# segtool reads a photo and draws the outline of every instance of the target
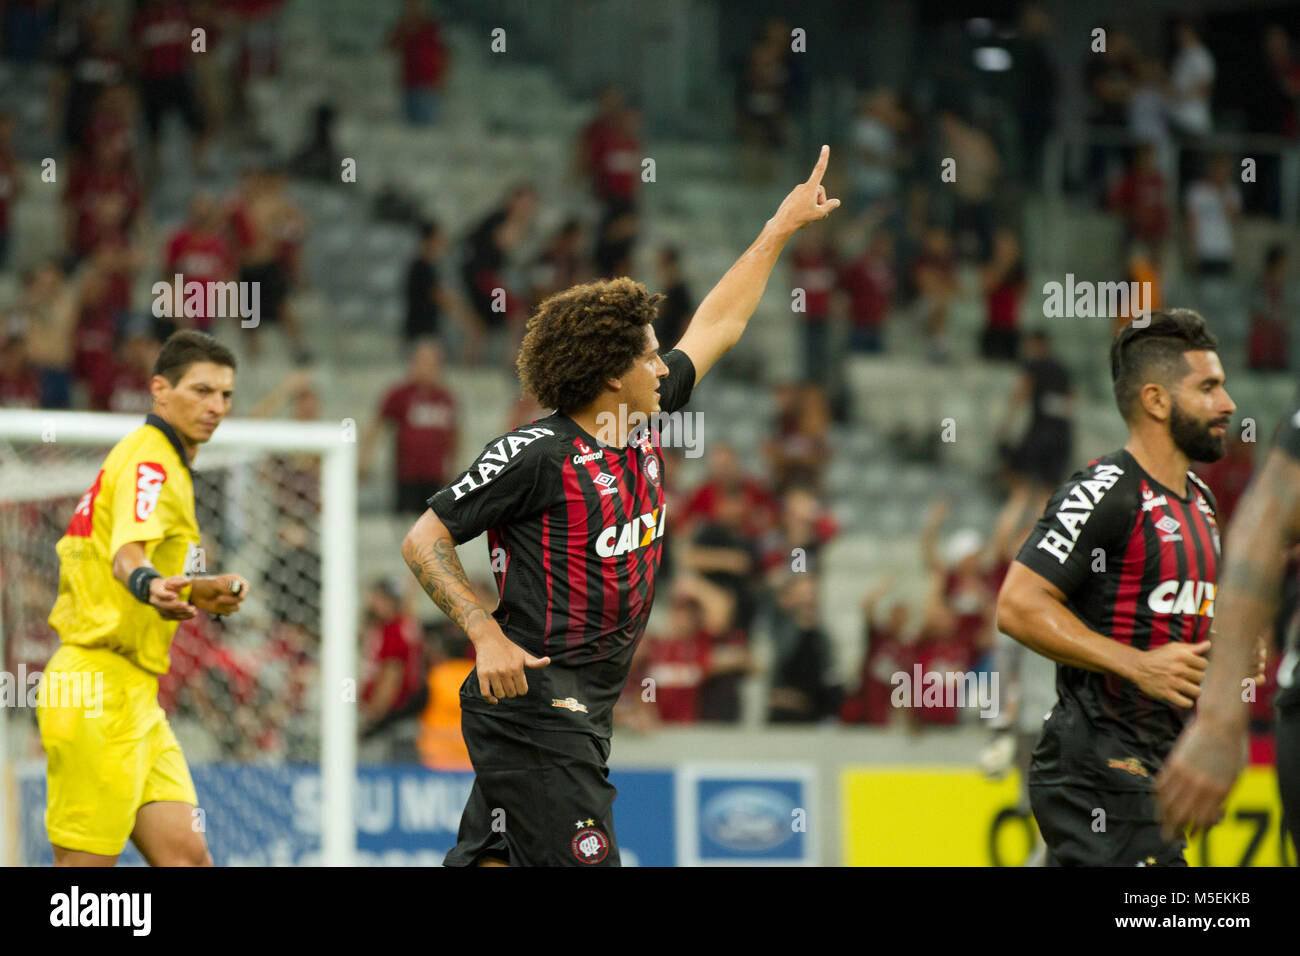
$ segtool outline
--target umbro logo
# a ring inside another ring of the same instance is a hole
[[[594,480],[597,485],[601,486],[601,495],[603,496],[617,493],[616,478],[611,474],[605,473],[601,473],[595,476]]]
[[[1180,524],[1176,519],[1166,515],[1155,523],[1157,528],[1167,534],[1172,534],[1179,529]]]

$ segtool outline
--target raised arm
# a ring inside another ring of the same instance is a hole
[[[677,347],[689,356],[695,368],[697,383],[717,361],[739,341],[762,295],[771,272],[785,244],[798,229],[811,222],[826,218],[841,202],[837,199],[827,199],[821,182],[829,160],[829,146],[823,146],[818,160],[808,180],[796,186],[785,198],[772,218],[768,220],[758,237],[701,302]]]

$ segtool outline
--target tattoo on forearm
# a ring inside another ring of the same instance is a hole
[[[488,616],[487,611],[478,603],[452,542],[444,538],[412,545],[406,557],[408,566],[430,598],[459,627],[467,633],[470,627]]]

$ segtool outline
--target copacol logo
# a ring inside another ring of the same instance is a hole
[[[710,798],[703,808],[702,819],[706,835],[716,843],[738,852],[761,852],[775,848],[791,837],[794,831],[791,824],[796,806],[785,794],[775,790],[758,787],[740,787],[726,790]]]

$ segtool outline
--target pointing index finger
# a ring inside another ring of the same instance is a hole
[[[823,145],[820,152],[818,160],[811,173],[807,183],[816,186],[820,184],[828,163],[829,153],[829,145]]]

